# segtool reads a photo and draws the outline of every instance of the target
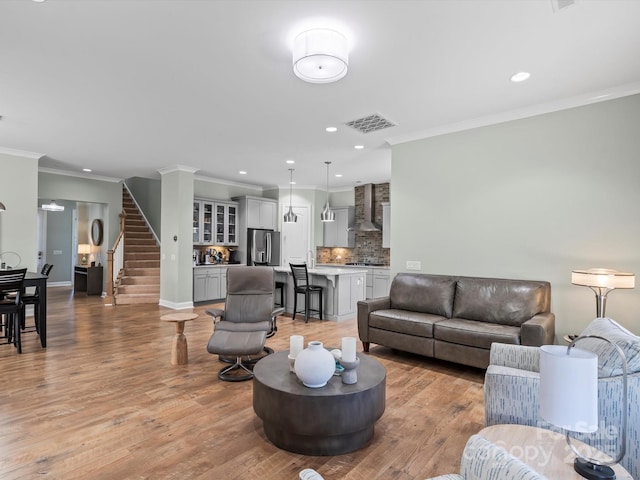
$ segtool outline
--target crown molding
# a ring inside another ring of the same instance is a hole
[[[14,149],[7,148],[3,147],[0,147],[0,154],[5,154],[14,156],[18,156],[33,159],[38,160],[44,156],[45,154]]]
[[[123,179],[114,177],[102,176],[89,173],[85,173],[69,171],[55,169],[44,167],[39,167],[38,170],[39,173],[45,173],[85,179],[95,180],[116,183],[123,181]]]
[[[462,131],[502,123],[573,108],[611,100],[640,93],[640,81],[608,89],[535,105],[525,107],[500,113],[436,127],[418,132],[391,137],[386,140],[390,145],[394,145]]]

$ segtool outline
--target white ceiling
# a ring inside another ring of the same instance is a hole
[[[326,177],[324,161],[331,161],[331,185],[333,189],[365,182],[382,182],[391,179],[391,143],[640,92],[640,0],[578,0],[574,5],[555,13],[551,0],[302,1],[178,0],[49,0],[41,4],[26,0],[0,0],[0,147],[46,154],[40,166],[75,172],[86,166],[96,175],[123,178],[138,176],[155,178],[159,169],[179,164],[197,169],[199,175],[266,187],[288,185],[287,159],[296,160],[294,178],[299,186],[324,186]],[[292,74],[290,42],[294,32],[327,21],[352,38],[348,76],[334,84],[307,84]],[[343,123],[377,112],[398,125],[375,133],[361,134]],[[532,73],[531,80],[517,85],[509,81],[511,75],[523,69]],[[323,130],[330,125],[340,128],[331,135]],[[354,144],[364,144],[365,150],[354,150]]]

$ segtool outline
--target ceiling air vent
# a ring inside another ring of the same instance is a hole
[[[365,117],[354,120],[346,123],[346,125],[358,130],[362,133],[368,133],[391,127],[396,126],[396,125],[378,114],[373,114]]]
[[[553,11],[556,12],[563,9],[575,4],[575,0],[551,0]]]

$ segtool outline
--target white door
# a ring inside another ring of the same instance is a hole
[[[293,206],[293,210],[297,217],[297,222],[293,223],[282,223],[282,265],[288,267],[290,263],[304,263],[306,260],[310,242],[310,206]],[[283,207],[282,215],[288,212],[289,206]]]

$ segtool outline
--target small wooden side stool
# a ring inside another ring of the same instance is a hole
[[[161,317],[161,321],[174,322],[175,324],[175,330],[176,334],[172,342],[171,365],[183,365],[188,363],[188,353],[187,340],[184,333],[185,322],[198,318],[198,314],[192,313],[171,313]]]

